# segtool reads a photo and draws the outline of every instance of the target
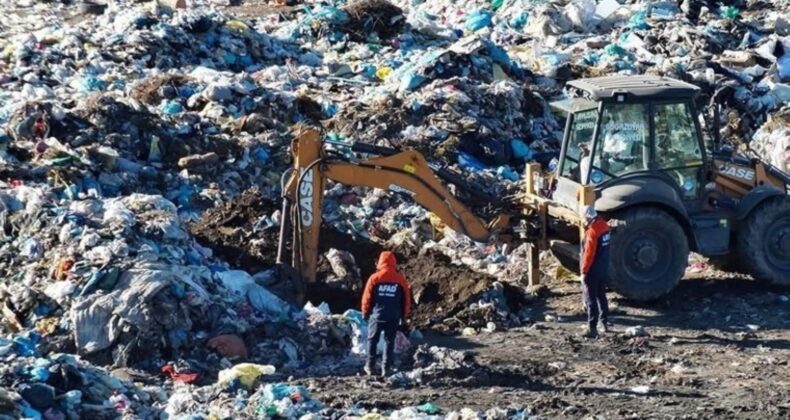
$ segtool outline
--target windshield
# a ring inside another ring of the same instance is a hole
[[[601,126],[598,136],[599,141],[594,155],[593,170],[590,176],[590,181],[596,184],[608,179],[629,173],[649,169],[650,156],[649,143],[649,113],[647,104],[608,104],[603,108]]]

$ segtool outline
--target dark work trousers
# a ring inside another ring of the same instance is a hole
[[[608,303],[606,295],[606,281],[604,277],[600,276],[592,276],[587,274],[582,284],[583,298],[587,308],[589,328],[596,329],[599,318],[604,324],[608,323]]]
[[[375,317],[371,317],[368,323],[367,366],[374,367],[377,354],[377,345],[383,332],[385,347],[385,354],[383,355],[382,366],[387,369],[391,368],[394,361],[394,351],[395,339],[399,325],[399,320],[384,321],[380,321]]]

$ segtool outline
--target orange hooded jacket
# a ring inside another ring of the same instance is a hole
[[[410,313],[412,296],[410,287],[404,276],[397,271],[397,265],[394,253],[387,251],[383,251],[380,255],[377,266],[377,270],[368,280],[362,298],[361,312],[367,316],[371,314],[374,305],[376,286],[383,283],[393,283],[401,287],[403,294],[403,300],[402,315],[405,319]]]
[[[583,254],[581,264],[581,274],[588,274],[596,268],[601,272],[596,274],[605,274],[608,262],[608,251],[610,236],[610,229],[608,224],[603,218],[596,218],[585,231],[585,235],[583,243]],[[600,264],[596,265],[597,260],[607,260]]]

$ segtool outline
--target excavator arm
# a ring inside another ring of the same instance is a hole
[[[379,188],[409,195],[413,200],[438,216],[448,227],[477,241],[486,241],[493,232],[509,227],[509,217],[503,214],[490,223],[485,223],[449,192],[439,179],[436,172],[419,152],[413,150],[397,151],[390,149],[389,155],[360,161],[356,160],[334,159],[325,154],[320,133],[316,130],[308,129],[296,137],[292,145],[294,165],[283,188],[283,216],[281,226],[278,262],[281,267],[286,267],[285,254],[285,240],[292,223],[293,239],[292,245],[293,255],[290,267],[295,271],[288,276],[297,286],[297,295],[304,296],[304,282],[315,282],[319,251],[319,235],[322,216],[323,194],[326,181],[331,180],[346,185]],[[372,151],[377,148],[366,145],[359,145],[358,151]],[[452,177],[450,173],[444,172],[445,177]]]

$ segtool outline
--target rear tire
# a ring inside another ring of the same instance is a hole
[[[773,283],[777,285],[790,286],[790,196],[783,196],[769,199],[763,202],[748,215],[738,228],[737,237],[737,254],[741,264],[756,279]]]
[[[639,207],[625,210],[616,214],[612,219],[616,225],[612,232],[609,272],[610,278],[610,287],[618,293],[628,298],[641,301],[648,301],[662,297],[675,288],[685,272],[688,262],[689,249],[688,242],[683,229],[675,218],[665,211],[654,207]]]

